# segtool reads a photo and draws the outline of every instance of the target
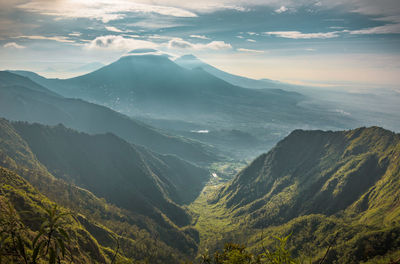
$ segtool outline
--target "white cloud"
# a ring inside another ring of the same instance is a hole
[[[289,10],[287,7],[283,6],[281,6],[281,7],[275,10],[275,12],[281,14],[279,13],[283,13]]]
[[[389,24],[381,26],[369,28],[358,30],[351,30],[353,31],[346,30],[343,32],[347,32],[354,35],[361,34],[400,34],[400,23],[398,24]]]
[[[204,40],[211,39],[203,35],[190,35],[191,38],[206,39]]]
[[[184,40],[180,38],[173,38],[168,42],[168,46],[169,48],[188,49],[201,50],[205,49],[218,50],[226,49],[230,49],[233,47],[228,43],[223,42],[225,41],[213,41],[205,44],[199,43],[192,43]]]
[[[71,40],[68,38],[64,36],[50,36],[52,37],[36,35],[32,35],[30,36],[19,36],[15,38],[24,38],[34,40],[49,40],[66,43],[73,43],[76,41]]]
[[[105,27],[106,29],[107,30],[112,32],[123,33],[126,31],[123,31],[115,27],[111,26],[107,26]]]
[[[155,35],[151,35],[147,37],[150,39],[165,40],[169,40],[173,38],[169,36],[164,36],[156,34]]]
[[[266,35],[271,35],[280,37],[284,38],[297,39],[312,39],[317,38],[321,39],[334,38],[339,36],[337,32],[329,32],[321,33],[323,32],[317,33],[304,33],[297,31],[275,31],[273,32],[265,32]]]
[[[249,49],[243,48],[238,48],[237,51],[249,53],[264,53],[264,51],[262,50]]]
[[[193,44],[180,38],[172,38],[168,43],[168,47],[171,48],[178,48],[183,49],[190,48],[194,48]]]
[[[235,37],[238,37],[236,38],[243,39],[244,37],[239,35]]]
[[[131,38],[125,38],[121,36],[109,35],[106,36],[101,36],[96,38],[91,41],[86,46],[86,48],[91,49],[101,49],[120,50],[122,51],[127,50],[131,50],[145,48],[154,48],[158,45],[154,43],[149,41],[133,39]]]
[[[8,48],[21,49],[23,49],[27,47],[20,45],[15,42],[10,42],[3,45],[4,48]]]
[[[57,1],[39,0],[35,0],[19,5],[17,7],[26,11],[38,13],[46,15],[55,16],[59,18],[85,18],[101,20],[106,23],[112,20],[116,20],[124,18],[127,13],[155,13],[161,15],[177,17],[196,17],[197,15],[190,11],[180,8],[162,5],[158,5],[139,3],[126,0],[93,0],[89,1],[73,0],[61,0]]]
[[[246,39],[246,41],[251,42],[256,42],[256,40],[252,39]]]
[[[82,35],[82,33],[78,32],[74,32],[67,34],[70,36],[78,37]]]

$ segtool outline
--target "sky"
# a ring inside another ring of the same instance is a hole
[[[0,0],[0,69],[30,70],[48,77],[64,78],[78,75],[114,61],[131,50],[142,48],[153,48],[177,57],[186,54],[193,54],[208,63],[228,72],[253,78],[266,78],[286,82],[319,86],[363,86],[377,88],[387,87],[400,90],[400,0],[213,0],[192,1],[170,0],[20,0]]]

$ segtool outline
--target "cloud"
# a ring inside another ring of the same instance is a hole
[[[50,36],[52,37],[36,35],[32,35],[30,36],[19,36],[15,38],[22,38],[34,40],[49,40],[66,43],[74,43],[75,41],[69,39],[69,38],[62,36]]]
[[[74,32],[67,34],[70,36],[78,37],[82,35],[82,33],[78,32]]]
[[[123,33],[126,31],[123,31],[115,27],[111,26],[107,26],[105,27],[106,29],[107,30],[112,32]]]
[[[157,44],[154,43],[149,41],[129,38],[125,38],[121,36],[109,35],[105,36],[101,36],[96,38],[89,42],[86,46],[86,48],[91,49],[102,49],[119,50],[123,51],[126,50],[130,50],[146,48],[156,48]]]
[[[249,49],[243,48],[238,48],[237,51],[249,53],[264,53],[264,51],[262,50]]]
[[[193,44],[180,38],[174,38],[170,40],[168,44],[169,48],[176,48],[183,49],[190,48],[194,48]]]
[[[173,38],[169,36],[165,36],[156,34],[155,35],[151,35],[147,37],[150,39],[165,40],[169,40]]]
[[[190,35],[191,38],[195,38],[207,40],[207,39],[211,39],[203,35]]]
[[[233,47],[228,43],[223,42],[225,41],[213,41],[205,44],[199,43],[192,43],[184,40],[180,38],[173,38],[168,42],[168,46],[169,48],[188,49],[201,50],[205,49],[218,50],[226,49],[230,49]]]
[[[246,39],[246,41],[251,42],[256,42],[256,40],[252,39]]]
[[[277,36],[282,38],[299,39],[315,39],[313,38],[321,39],[325,39],[339,37],[338,32],[329,32],[321,33],[323,32],[317,33],[304,33],[297,31],[275,31],[273,32],[265,32],[264,34],[268,35]]]
[[[8,48],[21,49],[23,49],[27,47],[20,45],[15,42],[10,42],[3,45],[4,48]]]
[[[346,30],[343,32],[347,32],[353,35],[364,34],[400,34],[400,23],[396,24],[389,24],[381,26],[369,28],[358,30],[354,30],[348,31],[350,30]]]
[[[112,20],[116,20],[124,18],[127,13],[153,13],[166,16],[179,17],[196,17],[197,15],[190,11],[180,8],[168,6],[139,3],[126,0],[101,0],[91,1],[69,0],[47,1],[49,0],[35,0],[19,5],[17,7],[26,11],[38,13],[45,15],[55,16],[59,18],[85,18],[101,20],[106,23]]]
[[[281,7],[275,10],[274,12],[279,13],[277,14],[283,13],[289,10],[287,7],[283,6],[281,6]]]

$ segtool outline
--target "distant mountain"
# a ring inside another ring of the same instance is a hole
[[[232,223],[239,223],[240,229],[238,233],[249,235],[241,238],[247,241],[258,241],[262,231],[268,234],[292,233],[293,241],[289,246],[299,254],[307,252],[313,256],[322,256],[324,244],[335,243],[326,263],[358,263],[382,255],[388,254],[400,246],[400,135],[377,127],[371,127],[346,131],[332,132],[295,130],[269,152],[260,156],[238,174],[233,181],[224,186],[217,194],[214,201],[218,205],[212,205],[222,208],[233,218]],[[244,231],[245,226],[253,231]]]
[[[35,79],[48,88],[66,97],[79,98],[103,105],[131,116],[140,116],[152,118],[189,121],[209,125],[216,124],[222,128],[239,129],[237,125],[248,129],[248,123],[257,124],[270,123],[283,126],[298,127],[346,127],[350,121],[350,117],[343,117],[336,113],[320,108],[316,110],[301,105],[307,98],[297,92],[287,92],[280,89],[247,89],[236,86],[214,76],[203,69],[197,68],[189,70],[180,66],[164,55],[136,55],[124,56],[115,62],[89,74],[65,80],[54,79],[42,80]]]
[[[27,78],[8,72],[0,72],[0,116],[13,120],[33,122],[38,122],[43,124],[54,125],[61,123],[68,127],[81,131],[89,133],[104,133],[111,132],[120,137],[132,143],[144,146],[152,150],[160,153],[177,155],[190,161],[199,162],[209,162],[218,159],[215,153],[213,153],[211,148],[197,142],[179,137],[166,135],[144,124],[105,107],[97,105],[76,99],[68,99],[52,92]],[[29,73],[30,77],[35,76],[35,79],[42,78]]]
[[[90,72],[98,69],[106,65],[102,64],[104,63],[96,62],[91,62],[93,63],[88,63],[78,67],[72,68],[67,71],[72,72],[81,72],[79,73],[86,72]]]
[[[183,55],[175,60],[174,62],[183,67],[189,69],[193,69],[200,68],[213,75],[221,79],[234,85],[246,88],[259,89],[267,88],[272,89],[284,89],[291,85],[288,84],[284,84],[277,81],[266,79],[260,79],[258,80],[236,75],[225,72],[202,61],[194,55]]]
[[[35,73],[26,71],[16,71],[15,70],[16,74],[6,71],[0,71],[0,87],[29,87],[30,90],[43,93],[47,96],[61,97],[60,95],[34,82],[31,80],[34,79],[40,80],[45,83],[47,79]]]
[[[136,260],[150,259],[151,263],[177,263],[179,259],[189,257],[196,249],[196,232],[189,227],[178,228],[158,207],[168,214],[180,211],[182,218],[176,222],[188,221],[184,210],[170,200],[167,196],[178,198],[180,191],[173,186],[179,186],[180,175],[186,178],[201,176],[202,171],[195,167],[192,176],[176,169],[183,163],[174,159],[161,161],[152,160],[150,154],[138,150],[133,146],[112,135],[91,136],[58,126],[53,128],[35,124],[17,123],[12,124],[6,120],[0,118],[0,206],[3,206],[4,198],[10,201],[26,224],[35,231],[40,224],[37,219],[42,212],[41,206],[50,206],[54,202],[70,210],[74,218],[69,227],[74,233],[74,243],[79,242],[76,263],[87,263],[88,258],[95,263],[108,263],[116,252],[116,237],[120,236],[122,242],[119,254],[124,257]],[[115,191],[117,181],[120,183],[119,192],[106,194],[107,187]],[[124,209],[111,204],[110,200],[121,205]],[[162,205],[170,204],[169,213]],[[163,178],[166,170],[171,178]],[[117,200],[117,196],[126,198],[126,201]],[[24,138],[31,140],[42,140],[27,143]],[[141,159],[142,152],[149,163]],[[154,193],[142,193],[146,188]],[[140,186],[132,186],[132,184],[140,182]],[[148,199],[150,194],[154,194],[154,198]],[[101,199],[93,193],[100,194]],[[104,145],[111,149],[103,149]],[[148,211],[141,210],[144,206]],[[107,160],[100,160],[102,156]],[[92,190],[85,189],[83,185]],[[46,162],[46,166],[40,162]],[[18,174],[26,180],[21,179]],[[113,155],[117,155],[114,160]]]

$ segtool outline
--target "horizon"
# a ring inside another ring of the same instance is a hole
[[[223,0],[215,4],[210,1],[182,3],[178,1],[125,1],[94,0],[83,2],[68,0],[53,2],[38,0],[30,1],[17,0],[0,4],[0,53],[2,70],[28,70],[47,77],[67,78],[90,72],[97,67],[111,63],[131,50],[142,48],[152,48],[177,56],[192,54],[206,63],[226,72],[255,79],[265,78],[287,83],[311,86],[349,89],[366,88],[370,89],[389,88],[398,92],[400,79],[400,5],[394,0],[380,2],[355,0],[349,1],[243,1]]]

